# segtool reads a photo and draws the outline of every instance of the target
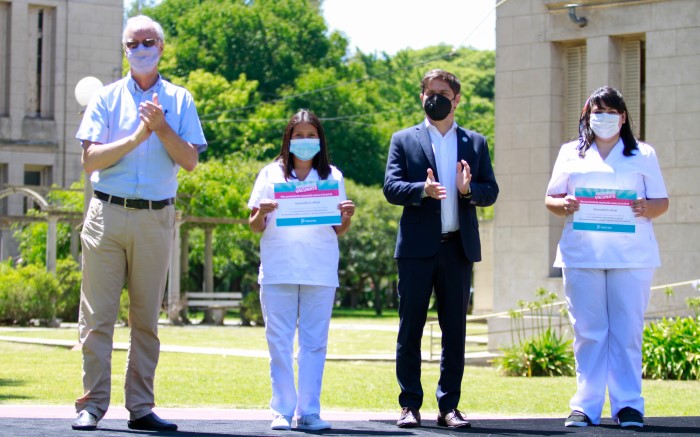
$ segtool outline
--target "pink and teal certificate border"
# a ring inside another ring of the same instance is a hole
[[[600,205],[623,206],[631,206],[632,202],[637,196],[636,191],[632,190],[603,189],[597,188],[575,188],[575,196],[581,205]],[[635,224],[602,222],[587,222],[577,221],[575,216],[572,229],[577,230],[607,232],[630,233],[635,233]]]
[[[318,181],[311,181],[276,183],[274,185],[274,193],[275,199],[279,202],[287,201],[296,202],[302,204],[306,201],[313,201],[319,204],[326,203],[322,200],[333,197],[338,198],[339,194],[339,182],[335,180],[322,180]],[[303,226],[326,225],[341,225],[341,219],[340,211],[335,209],[337,202],[332,205],[328,205],[332,212],[304,215],[297,217],[292,217],[276,218],[276,226]]]

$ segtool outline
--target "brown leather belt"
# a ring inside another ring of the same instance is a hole
[[[106,193],[98,191],[94,191],[94,197],[109,203],[124,207],[126,209],[147,209],[158,210],[170,205],[174,205],[174,198],[170,198],[162,200],[154,201],[142,199],[127,199],[110,195]]]

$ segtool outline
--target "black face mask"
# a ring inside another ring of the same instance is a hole
[[[452,109],[451,100],[440,94],[434,94],[425,99],[424,106],[424,110],[426,114],[431,120],[438,121],[445,119],[450,113]]]

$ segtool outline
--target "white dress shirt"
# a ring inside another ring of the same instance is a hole
[[[443,137],[439,130],[426,119],[425,122],[429,133],[436,162],[438,172],[439,183],[446,188],[446,198],[441,201],[441,211],[442,233],[457,231],[459,229],[458,204],[458,193],[456,182],[457,146],[456,121],[453,125]]]

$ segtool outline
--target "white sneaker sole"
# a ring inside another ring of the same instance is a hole
[[[623,428],[636,427],[642,428],[644,426],[643,423],[635,422],[620,422],[620,426]]]
[[[326,425],[310,425],[298,424],[295,429],[304,430],[314,430],[312,431],[331,429],[331,425],[330,424]]]
[[[291,423],[287,422],[283,419],[280,420],[274,419],[270,427],[271,430],[277,430],[290,431],[291,429]]]
[[[588,423],[584,422],[565,422],[565,427],[587,427],[588,425]]]

